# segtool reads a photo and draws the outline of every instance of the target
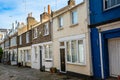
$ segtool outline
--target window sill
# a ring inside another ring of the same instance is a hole
[[[58,28],[57,31],[63,30],[65,28],[62,27],[60,28]]]
[[[48,36],[50,34],[45,34],[42,36]]]
[[[74,27],[78,26],[78,23],[70,25],[71,28]]]
[[[67,64],[75,65],[86,66],[85,62],[84,64],[82,63],[75,63],[67,62]]]
[[[32,38],[34,39],[38,38],[36,37]]]

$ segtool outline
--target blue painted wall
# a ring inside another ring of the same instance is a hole
[[[89,2],[90,8],[90,22],[91,24],[95,24],[110,20],[115,19],[120,17],[120,6],[114,8],[104,11],[103,8],[103,0],[89,0],[90,4]]]
[[[103,0],[89,0],[90,12],[90,25],[98,24],[111,20],[115,19],[120,18],[120,6],[118,6],[114,8],[112,8],[108,10],[103,10]],[[100,53],[99,37],[99,32],[97,28],[96,27],[98,26],[92,26],[95,28],[91,28],[91,46],[93,66],[93,74],[95,78],[102,78],[101,73]],[[109,66],[108,51],[108,39],[113,38],[120,37],[120,29],[114,29],[116,30],[112,30],[101,32],[102,44],[102,53],[103,57],[102,55],[103,64],[104,74],[104,78],[107,78],[109,75]]]
[[[101,69],[100,56],[100,51],[99,42],[99,38],[98,29],[94,28],[91,28],[91,40],[92,46],[91,44],[92,54],[93,70],[93,74],[95,78],[101,78]]]

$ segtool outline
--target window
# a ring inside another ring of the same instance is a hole
[[[84,45],[83,40],[74,40],[70,41],[67,41],[66,44],[66,48],[67,58],[67,62],[72,63],[81,64],[85,64],[85,58]]]
[[[71,56],[70,49],[71,51],[70,46],[70,41],[69,41],[67,42],[66,43],[67,55],[67,61],[70,62],[71,62]]]
[[[37,38],[37,28],[34,28],[34,38]]]
[[[12,37],[10,40],[10,46],[16,46],[17,45],[16,41],[16,37]]]
[[[47,22],[44,26],[44,35],[49,35],[49,27]]]
[[[27,32],[26,35],[26,43],[29,43],[29,32]]]
[[[85,59],[84,61],[85,58],[84,57],[84,49],[83,40],[78,40],[78,55],[79,63],[84,63]]]
[[[52,46],[50,45],[46,45],[44,46],[45,48],[45,58],[47,59],[51,59],[52,57]]]
[[[60,28],[63,27],[63,17],[61,15],[59,18],[59,26]]]
[[[30,51],[28,50],[26,50],[26,61],[30,62],[31,58]]]
[[[36,60],[37,58],[37,47],[34,47],[35,57]]]
[[[19,43],[21,46],[22,42],[22,35],[20,35],[19,38]]]
[[[77,24],[78,23],[77,16],[78,18],[77,13],[77,11],[76,10],[71,12],[71,16],[72,20],[71,18],[72,22],[71,20],[72,24]]]
[[[77,48],[76,44],[76,40],[72,40],[74,41],[71,41],[71,48],[72,60],[73,63],[77,63],[77,52],[76,48]]]
[[[120,5],[120,0],[104,0],[104,8],[107,9]]]

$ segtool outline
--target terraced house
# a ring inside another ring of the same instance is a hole
[[[4,53],[3,62],[9,64],[10,64],[10,51],[9,53],[10,41],[9,36],[10,32],[8,32],[5,37],[4,40]]]
[[[78,75],[82,74],[83,75],[92,76],[91,64],[91,60],[90,43],[90,33],[88,27],[88,17],[89,19],[87,12],[87,0],[82,1],[81,3],[76,5],[75,2],[75,0],[68,0],[68,5],[54,12],[53,17],[53,53],[54,57],[53,59],[54,67],[56,67],[60,72],[65,73],[71,74],[74,75],[75,73],[75,75],[79,74]]]
[[[10,33],[9,36],[10,44],[9,48],[10,56],[10,64],[13,65],[17,65],[18,55],[17,57],[18,53],[18,47],[17,42],[18,44],[18,39],[17,34],[18,36],[17,31],[17,30],[19,23],[15,23],[17,24],[13,24],[13,28],[12,28]]]
[[[33,25],[32,32],[33,32],[32,37],[33,38],[32,43],[32,58],[31,56],[32,64],[32,68],[43,70],[49,71],[50,69],[53,65],[53,60],[52,45],[52,32],[51,19],[50,21],[51,16],[50,5],[48,5],[48,12],[43,12],[40,16],[40,22],[36,23],[38,24]]]
[[[18,38],[19,36],[18,40],[19,38],[18,44],[19,42],[18,47],[18,62],[22,64],[24,66],[32,67],[31,66],[31,51],[32,37],[32,30],[31,32],[32,27],[31,26],[37,22],[32,16],[32,13],[30,13],[29,15],[28,13],[27,21],[27,25],[26,25],[23,23],[22,22],[19,26],[18,33]]]
[[[120,14],[118,14],[120,11],[120,0],[89,0],[90,4],[90,20],[91,36],[92,54],[93,69],[93,73],[95,78],[106,79],[110,77],[118,77],[116,76],[120,75]]]

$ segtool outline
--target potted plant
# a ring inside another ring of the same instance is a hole
[[[51,73],[56,73],[57,71],[56,67],[51,67],[50,70]]]

